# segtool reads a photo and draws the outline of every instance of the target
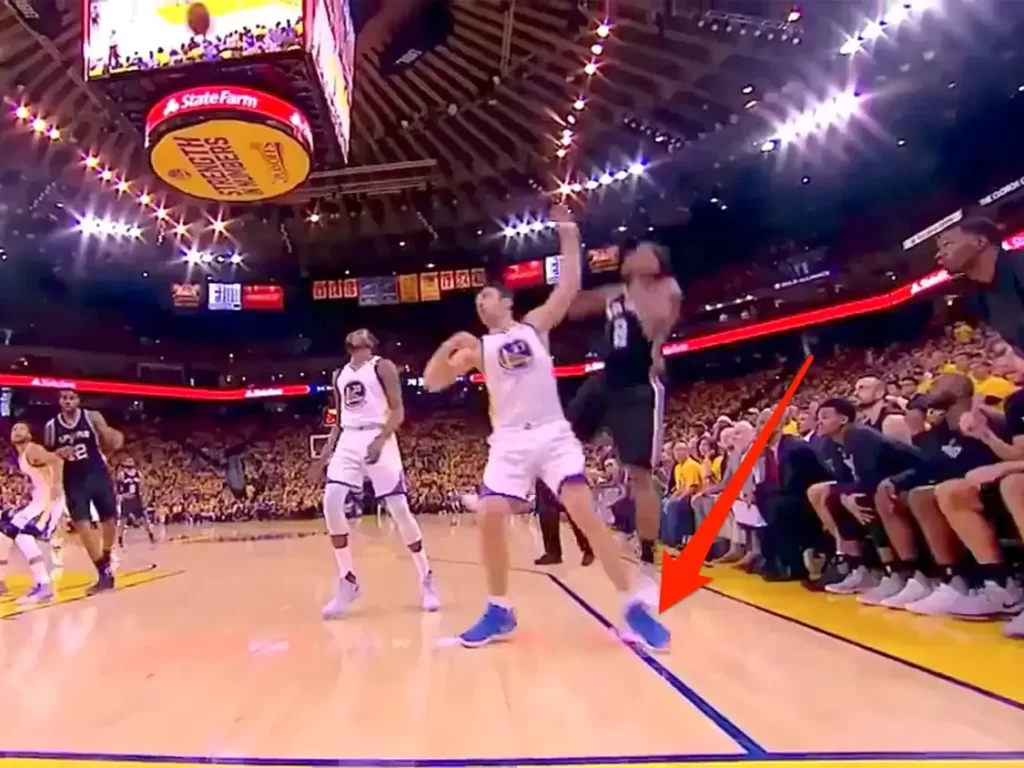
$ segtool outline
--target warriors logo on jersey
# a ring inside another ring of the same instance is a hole
[[[344,408],[356,408],[361,406],[366,402],[367,394],[366,388],[363,382],[359,381],[349,381],[344,384],[342,395]]]
[[[499,364],[505,371],[518,371],[530,367],[533,361],[533,353],[529,343],[523,339],[512,339],[502,345],[498,351],[497,358]]]

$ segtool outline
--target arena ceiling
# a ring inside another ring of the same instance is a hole
[[[735,159],[736,148],[748,146],[786,106],[773,99],[787,86],[811,83],[866,4],[855,2],[810,4],[810,17],[786,25],[793,4],[782,0],[622,0],[585,3],[577,0],[448,0],[454,27],[448,37],[409,68],[395,75],[382,72],[382,53],[398,28],[423,10],[423,0],[378,0],[362,5],[358,44],[351,156],[346,166],[323,157],[311,180],[281,203],[228,210],[233,235],[254,251],[300,253],[309,266],[334,259],[338,246],[362,247],[379,256],[435,246],[476,250],[512,216],[542,209],[545,195],[563,180],[624,168],[641,156],[649,166],[675,165],[695,180],[705,171]],[[133,188],[160,189],[148,170],[140,135],[112,102],[81,80],[81,2],[56,0],[61,19],[48,36],[31,29],[8,0],[0,6],[0,90],[13,106],[28,102],[46,113],[62,130],[61,141],[43,142],[9,120],[0,124],[1,202],[9,216],[54,220],[53,205],[83,212],[109,200],[113,191],[82,171],[82,147],[134,180]],[[662,190],[645,202],[655,223],[674,224],[687,215],[673,200],[678,190]],[[172,195],[168,199],[187,218],[217,215],[213,208],[199,209]],[[607,38],[596,37],[596,26],[609,10],[612,29]],[[558,157],[562,130],[575,131],[564,157]],[[583,69],[593,60],[599,69],[592,78]],[[585,93],[585,110],[572,106]]]

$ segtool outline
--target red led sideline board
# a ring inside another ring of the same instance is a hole
[[[944,270],[939,270],[886,293],[768,321],[666,344],[663,348],[665,356],[673,356],[819,325],[839,320],[891,309],[906,303],[923,293],[952,281],[952,276]],[[231,402],[282,397],[298,397],[330,391],[330,385],[291,384],[276,386],[230,389],[197,388],[180,386],[12,374],[0,374],[0,386],[17,388],[70,389],[80,392],[218,402]],[[555,367],[557,377],[579,377],[603,369],[603,362],[595,362]],[[483,382],[482,374],[473,374],[472,382]]]

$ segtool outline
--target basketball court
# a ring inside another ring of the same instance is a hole
[[[998,625],[923,618],[865,608],[852,599],[809,594],[796,585],[773,585],[724,569],[713,569],[714,583],[665,615],[674,633],[672,653],[652,657],[622,644],[609,628],[619,615],[618,601],[596,565],[583,570],[571,545],[563,567],[544,572],[531,566],[539,547],[532,521],[520,517],[513,526],[512,593],[521,626],[515,641],[472,651],[457,646],[453,637],[477,618],[485,599],[474,523],[425,519],[425,535],[445,607],[437,615],[421,613],[413,566],[390,527],[365,518],[358,527],[356,558],[364,596],[350,618],[325,624],[318,615],[333,586],[334,570],[321,524],[254,524],[171,531],[171,540],[152,551],[137,530],[122,563],[118,591],[86,599],[87,569],[71,562],[57,605],[24,611],[0,601],[0,754],[10,766],[164,764],[391,766],[468,766],[794,763],[880,765],[1024,765],[1024,644],[1000,638]]]

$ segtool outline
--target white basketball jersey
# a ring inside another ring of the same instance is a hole
[[[547,346],[533,326],[517,322],[506,331],[488,333],[481,338],[485,380],[489,396],[492,427],[498,429],[531,427],[562,421],[565,417],[558,394],[553,362]]]
[[[383,426],[389,417],[390,410],[384,390],[376,371],[376,367],[380,357],[374,356],[357,369],[353,368],[351,362],[347,364],[335,374],[335,391],[340,412],[340,426],[344,429]]]
[[[21,472],[29,478],[32,486],[31,496],[33,504],[49,501],[50,495],[50,479],[49,474],[44,467],[36,467],[27,462],[24,451],[19,458],[19,468]]]

